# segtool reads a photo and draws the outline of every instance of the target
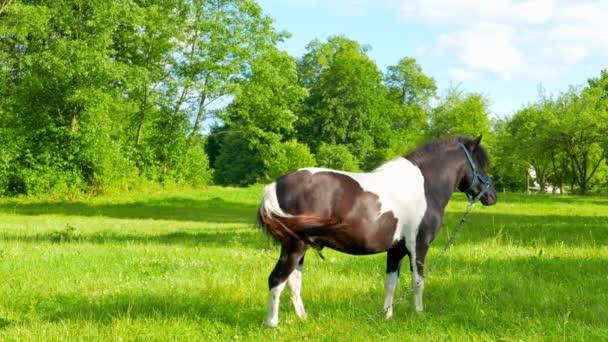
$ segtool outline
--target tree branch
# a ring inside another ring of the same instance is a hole
[[[0,4],[0,16],[1,16],[5,9],[8,8],[8,7],[12,1],[13,0],[5,0],[1,3]]]

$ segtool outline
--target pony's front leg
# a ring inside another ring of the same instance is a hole
[[[277,327],[279,320],[279,310],[280,296],[286,284],[286,281],[293,271],[298,263],[302,258],[306,250],[306,247],[304,243],[300,241],[292,241],[284,242],[281,247],[281,254],[279,259],[268,279],[269,288],[268,311],[266,325],[270,327]]]
[[[415,257],[410,258],[413,265],[412,272],[412,285],[414,293],[415,311],[419,313],[423,312],[424,309],[423,304],[424,280],[424,267],[425,257],[427,253],[429,245],[423,241],[418,241],[416,248],[416,253]]]
[[[419,313],[423,312],[423,298],[424,282],[424,278],[421,274],[417,274],[417,272],[412,272],[412,280],[414,295],[415,311]]]
[[[404,242],[402,241],[387,251],[387,259],[386,275],[385,286],[385,296],[383,309],[385,314],[385,318],[388,319],[392,318],[393,314],[393,302],[395,293],[398,283],[401,264],[401,261],[407,253]]]

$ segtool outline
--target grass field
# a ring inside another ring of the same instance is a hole
[[[424,315],[415,315],[411,295],[396,305],[394,318],[387,322],[380,318],[371,318],[382,306],[385,262],[385,255],[356,257],[325,250],[326,262],[309,252],[304,268],[303,297],[310,319],[298,321],[285,290],[281,306],[280,325],[276,330],[264,328],[267,296],[267,277],[275,262],[279,251],[252,225],[262,187],[245,189],[169,190],[161,192],[142,192],[68,201],[43,199],[0,199],[0,340],[257,340],[372,340],[484,340],[527,341],[546,340],[591,341],[608,340],[608,198],[500,195],[496,207],[476,207],[453,247],[426,280]],[[443,231],[434,243],[427,260],[433,262],[465,208],[464,194],[457,194],[449,206]],[[409,272],[403,273],[397,297],[410,285]]]

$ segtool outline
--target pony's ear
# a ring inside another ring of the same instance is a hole
[[[470,151],[474,151],[479,145],[481,141],[482,137],[482,135],[479,135],[477,138],[470,140],[466,143],[467,147]]]

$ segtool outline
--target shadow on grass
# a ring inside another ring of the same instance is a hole
[[[11,322],[1,317],[0,318],[0,330],[1,330],[7,327],[11,324]]]
[[[143,200],[131,203],[109,204],[91,204],[77,201],[20,203],[12,201],[0,203],[0,213],[14,214],[27,216],[44,215],[85,216],[99,216],[123,219],[153,219],[187,221],[202,221],[224,223],[245,223],[254,222],[257,206],[248,204],[228,201],[218,197],[205,200],[200,200],[177,197],[166,197],[168,198]]]
[[[236,229],[224,228],[226,229],[208,229],[197,231],[178,231],[161,234],[127,234],[110,231],[104,231],[98,232],[88,235],[62,234],[62,231],[56,232],[49,232],[31,235],[0,233],[0,240],[17,242],[34,243],[48,242],[61,244],[72,243],[87,243],[100,244],[123,243],[150,244],[196,246],[221,247],[238,247],[261,248],[268,248],[272,243],[261,230],[256,228]]]
[[[593,196],[571,195],[567,195],[563,196],[550,194],[536,194],[510,193],[506,194],[498,193],[499,203],[500,205],[502,197],[509,203],[530,203],[537,204],[541,203],[552,204],[562,204],[566,203],[571,204],[580,204],[608,205],[608,196]],[[455,194],[455,196],[459,196],[461,194]]]
[[[570,216],[532,215],[499,214],[493,213],[473,212],[468,218],[457,238],[458,243],[478,243],[494,239],[498,239],[503,242],[510,242],[524,246],[561,245],[569,246],[602,244],[608,240],[608,218],[604,216],[591,217],[587,216],[578,216],[574,214]],[[450,212],[446,214],[442,230],[433,245],[441,244],[447,241],[447,237],[458,223],[463,214]]]
[[[510,243],[521,246],[541,247],[554,245],[575,246],[585,246],[600,245],[608,240],[608,221],[606,217],[572,216],[538,216],[501,214],[473,212],[457,237],[456,243],[460,245],[467,244],[483,244],[493,240],[501,244]],[[17,241],[30,243],[45,242],[68,243],[80,243],[84,242],[100,244],[107,243],[141,243],[174,245],[209,246],[228,246],[265,247],[270,244],[261,229],[253,228],[223,228],[180,231],[171,231],[164,233],[156,233],[139,232],[125,233],[118,231],[106,230],[83,234],[76,229],[72,232],[64,230],[34,234],[26,234],[7,232],[0,232],[0,239],[7,241]],[[203,217],[206,210],[202,208],[197,215],[199,220],[235,221],[254,223],[254,219],[248,220],[244,218],[253,216],[254,208],[248,207],[231,212],[222,218]],[[460,213],[446,213],[444,227],[433,243],[431,248],[443,248],[453,230],[460,218]],[[163,214],[155,213],[150,215],[163,216]],[[243,214],[241,210],[248,214]]]

